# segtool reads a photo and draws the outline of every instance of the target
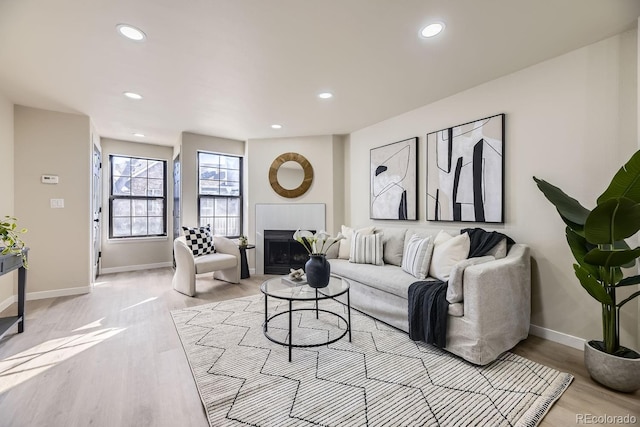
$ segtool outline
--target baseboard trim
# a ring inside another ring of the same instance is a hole
[[[4,311],[6,309],[11,306],[11,305],[17,301],[15,295],[11,295],[13,296],[10,296],[6,299],[0,303],[0,312]]]
[[[574,348],[583,351],[584,347],[585,340],[581,338],[570,335],[535,325],[531,324],[529,332],[532,335],[542,338]]]
[[[158,263],[138,265],[134,265],[118,267],[102,268],[100,270],[100,274],[107,274],[125,272],[144,270],[162,268],[168,267],[172,267],[173,265],[171,261],[168,262]]]
[[[80,287],[60,289],[47,291],[31,292],[26,293],[26,301],[67,296],[91,293],[91,286],[85,286],[84,287]]]

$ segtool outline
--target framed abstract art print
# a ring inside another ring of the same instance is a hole
[[[501,114],[427,134],[427,221],[439,221],[497,223],[504,223],[504,142],[505,114]]]
[[[407,220],[417,220],[417,182],[418,170],[417,143],[418,137],[412,138],[378,147],[370,150],[370,219]]]

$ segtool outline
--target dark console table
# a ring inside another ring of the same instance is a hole
[[[18,255],[9,254],[5,255],[0,255],[0,276],[15,270],[18,269],[18,311],[17,316],[0,317],[0,339],[4,336],[7,331],[17,323],[18,325],[18,332],[20,333],[24,332],[25,309],[26,281],[26,269],[23,264],[23,258]],[[24,251],[25,255],[28,250],[25,247]]]

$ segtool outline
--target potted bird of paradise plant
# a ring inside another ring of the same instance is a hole
[[[590,211],[559,188],[541,179],[532,177],[544,195],[555,207],[566,225],[565,232],[567,242],[575,260],[573,269],[582,287],[601,305],[603,341],[593,340],[585,343],[585,365],[593,379],[610,388],[625,392],[632,392],[640,388],[640,353],[620,345],[620,309],[640,295],[640,291],[633,292],[622,300],[617,294],[621,288],[640,284],[640,275],[624,276],[622,268],[638,267],[636,261],[640,256],[640,247],[631,248],[625,240],[635,235],[640,229],[640,150],[617,172],[607,188],[597,200],[596,206]]]

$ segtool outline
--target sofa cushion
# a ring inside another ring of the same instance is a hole
[[[403,271],[400,267],[387,264],[380,266],[376,266],[368,264],[354,264],[346,260],[336,259],[330,260],[331,268],[331,273],[349,279],[359,282],[376,289],[396,295],[405,299],[408,299],[408,289],[411,284],[417,281],[415,277]]]
[[[349,260],[352,263],[367,264],[371,264],[379,266],[383,265],[383,258],[382,260],[383,248],[382,242],[383,234],[362,234],[356,230],[351,237],[351,250]]]
[[[402,262],[405,243],[405,237],[407,230],[406,228],[383,227],[385,228],[375,227],[375,233],[383,234],[383,260],[385,264],[389,264],[401,266]]]
[[[196,257],[216,252],[213,241],[213,236],[210,229],[210,225],[200,227],[182,227],[184,234],[186,243],[194,256]]]
[[[466,233],[453,237],[443,230],[439,232],[434,241],[434,248],[429,271],[430,276],[443,281],[448,280],[451,270],[454,265],[468,257],[470,246],[470,242],[469,235]]]
[[[238,259],[234,255],[219,253],[215,253],[211,254],[205,255],[194,258],[195,272],[197,274],[207,273],[220,270],[236,267],[238,263]]]
[[[351,239],[352,235],[355,230],[353,228],[343,225],[342,226],[341,231],[345,238],[339,242],[338,258],[344,259],[348,260],[350,258],[351,244]],[[366,227],[356,230],[364,234],[373,234],[375,227],[371,226],[370,227]]]
[[[422,238],[417,235],[413,235],[405,246],[402,261],[402,270],[421,280],[426,278],[429,271],[430,260],[432,255],[433,247],[431,243],[431,237]]]

